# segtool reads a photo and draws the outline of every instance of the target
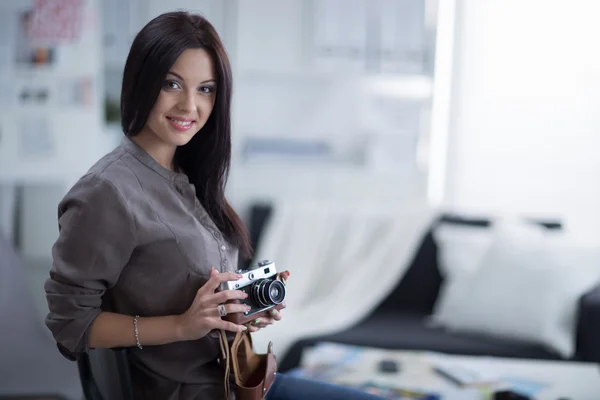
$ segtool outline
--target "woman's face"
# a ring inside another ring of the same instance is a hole
[[[175,147],[184,145],[190,141],[193,137],[204,125],[208,119],[214,107],[216,92],[216,78],[211,57],[204,49],[186,49],[178,58],[166,76],[159,95],[152,109],[145,126],[140,135],[153,135],[153,139]]]

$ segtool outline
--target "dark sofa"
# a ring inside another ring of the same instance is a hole
[[[477,355],[535,359],[560,360],[560,356],[541,346],[515,341],[461,333],[455,333],[427,324],[427,316],[432,313],[443,280],[438,267],[437,254],[438,250],[432,233],[435,225],[440,223],[473,225],[485,228],[490,225],[490,221],[467,219],[453,215],[441,215],[424,236],[408,270],[403,278],[387,298],[367,317],[355,325],[343,331],[324,336],[308,337],[295,342],[279,362],[281,371],[286,371],[299,366],[302,353],[307,347],[323,341],[392,349],[423,350],[465,355]],[[577,350],[574,360],[588,361],[600,363],[600,285],[580,298],[580,303],[577,333]],[[247,217],[252,243],[258,244],[265,225],[271,213],[271,205],[257,204],[251,208]],[[549,229],[561,229],[560,222],[534,221]],[[241,267],[247,267],[249,262],[242,262]]]

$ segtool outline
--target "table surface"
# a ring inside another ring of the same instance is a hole
[[[544,388],[535,395],[535,400],[556,400],[562,398],[573,400],[600,400],[600,369],[598,365],[589,363],[516,359],[474,356],[460,356],[429,352],[409,351],[397,351],[322,343],[305,352],[300,366],[304,369],[309,369],[317,365],[327,364],[329,358],[339,368],[343,363],[343,372],[331,380],[338,383],[357,384],[368,380],[388,386],[419,389],[440,393],[445,400],[477,400],[486,398],[481,389],[463,388],[436,372],[431,366],[442,363],[462,366],[488,377],[509,377],[543,384]],[[396,361],[399,366],[398,373],[378,373],[378,364],[383,359]]]

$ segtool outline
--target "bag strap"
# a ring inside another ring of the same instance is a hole
[[[229,400],[230,396],[230,352],[229,345],[227,337],[225,330],[221,329],[220,332],[220,336],[221,340],[220,341],[222,358],[222,362],[225,363],[224,390],[225,388],[225,400]]]

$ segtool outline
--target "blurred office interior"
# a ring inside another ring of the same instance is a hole
[[[13,331],[25,341],[30,325],[14,328],[13,322],[27,312],[49,352],[75,381],[62,385],[68,398],[80,396],[75,364],[61,359],[43,322],[47,309],[43,284],[52,265],[51,248],[58,235],[57,204],[69,188],[99,158],[120,143],[122,135],[119,112],[122,71],[133,38],[145,23],[163,12],[180,9],[202,13],[215,27],[229,52],[234,76],[232,164],[227,189],[228,199],[249,225],[258,206],[269,206],[276,222],[266,226],[257,247],[257,257],[273,258],[292,271],[290,293],[297,284],[289,315],[303,321],[309,311],[330,303],[342,316],[299,329],[292,320],[256,337],[262,347],[270,337],[281,338],[283,353],[295,344],[288,332],[298,330],[293,338],[341,331],[367,318],[394,290],[412,264],[424,237],[441,215],[488,220],[558,222],[570,245],[585,246],[586,256],[566,260],[556,282],[564,282],[583,271],[569,299],[573,316],[578,299],[600,282],[600,112],[600,53],[596,50],[600,27],[595,21],[600,5],[594,0],[277,0],[0,0],[0,236],[4,249],[17,257],[0,254],[3,269],[18,263],[21,272],[0,272],[0,348]],[[353,296],[335,285],[358,285],[356,281],[335,279],[349,270],[356,271],[367,288],[380,287],[355,306],[356,314],[344,308]],[[38,349],[22,343],[17,364],[0,355],[0,398],[9,372],[35,362]],[[36,393],[57,393],[52,376],[30,385],[21,371],[13,373]],[[528,305],[533,297],[546,296],[530,280],[531,290],[522,290],[517,304]],[[333,261],[326,249],[362,249]],[[449,238],[438,236],[438,246],[467,239],[460,233]],[[25,284],[26,291],[10,290],[17,273]],[[533,236],[510,227],[520,244]],[[53,369],[52,361],[42,361],[34,368]],[[508,284],[521,278],[513,272],[501,282]],[[597,266],[578,269],[572,259]],[[535,255],[546,249],[536,240]],[[472,246],[457,251],[467,258]],[[553,338],[539,340],[552,349]],[[325,293],[340,293],[336,303]],[[531,262],[533,251],[522,257]]]

